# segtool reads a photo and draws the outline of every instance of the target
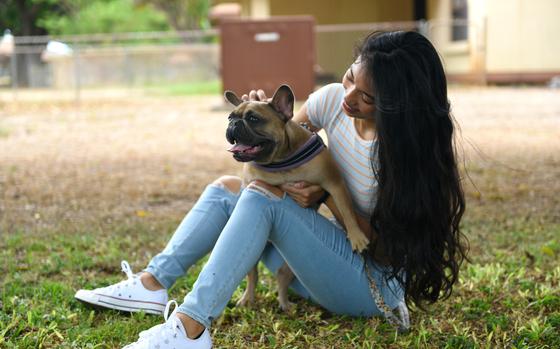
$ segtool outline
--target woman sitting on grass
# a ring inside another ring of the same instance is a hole
[[[298,182],[275,187],[259,182],[242,189],[240,178],[228,176],[219,178],[207,188],[182,222],[163,251],[152,259],[148,266],[139,276],[133,275],[127,263],[122,262],[129,279],[110,286],[90,291],[80,289],[75,296],[81,301],[114,309],[160,313],[165,309],[166,322],[141,333],[139,340],[126,348],[211,348],[208,328],[222,312],[241,281],[260,259],[275,273],[285,261],[296,275],[291,287],[296,293],[317,303],[331,312],[356,316],[383,315],[402,328],[408,328],[407,304],[424,305],[449,296],[465,256],[459,225],[465,206],[453,145],[454,126],[447,97],[446,78],[437,52],[426,38],[415,32],[373,33],[367,37],[340,84],[330,84],[313,93],[295,117],[293,121],[306,123],[315,131],[323,128],[328,136],[330,150],[341,169],[353,201],[355,211],[372,242],[364,258],[353,251],[343,229],[311,208],[325,195],[323,189],[311,183]],[[167,289],[210,250],[210,257],[181,305],[170,316]],[[244,100],[266,100],[265,93],[252,91]],[[333,212],[337,209],[330,197],[324,202]]]

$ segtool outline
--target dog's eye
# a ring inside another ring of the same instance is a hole
[[[252,115],[248,115],[247,118],[247,120],[250,122],[256,122],[260,121],[260,119],[254,115],[250,114]]]

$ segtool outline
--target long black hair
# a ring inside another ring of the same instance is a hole
[[[465,202],[454,144],[454,120],[450,112],[445,73],[437,52],[428,39],[416,32],[371,33],[364,41],[357,53],[360,61],[365,66],[375,92],[375,120],[378,143],[377,152],[379,163],[373,164],[378,184],[377,202],[371,218],[371,224],[378,237],[369,252],[375,257],[381,248],[393,272],[389,277],[395,277],[404,288],[406,302],[424,308],[425,304],[449,297],[456,281],[461,263],[466,259],[466,240],[460,230],[460,221],[465,210]]]

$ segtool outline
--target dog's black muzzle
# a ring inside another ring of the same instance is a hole
[[[226,137],[227,141],[231,144],[237,143],[249,145],[256,145],[263,142],[267,140],[250,130],[245,124],[242,120],[234,120],[230,122],[226,131]]]

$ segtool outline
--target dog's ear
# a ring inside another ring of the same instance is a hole
[[[282,85],[277,89],[269,103],[274,109],[285,117],[285,121],[290,120],[293,116],[294,101],[295,99],[294,95],[291,89],[288,85]]]
[[[224,94],[225,99],[232,104],[232,105],[237,106],[243,102],[235,93],[229,90],[226,90]]]

